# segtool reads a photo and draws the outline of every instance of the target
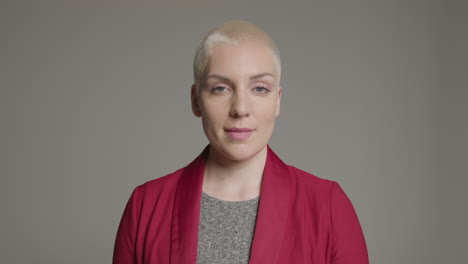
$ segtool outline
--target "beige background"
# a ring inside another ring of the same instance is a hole
[[[286,2],[263,1],[127,1],[1,1],[1,87],[0,94],[1,182],[0,255],[3,263],[110,263],[114,237],[125,204],[133,187],[176,170],[194,159],[207,143],[199,120],[190,113],[189,90],[192,81],[191,64],[195,49],[201,37],[214,25],[233,19],[247,19],[263,27],[278,43],[283,61],[283,109],[270,145],[286,162],[324,178],[338,181],[352,200],[365,233],[371,262],[381,264],[401,264],[460,263],[467,259],[468,185],[466,166],[468,160],[467,51],[467,1],[358,0]]]

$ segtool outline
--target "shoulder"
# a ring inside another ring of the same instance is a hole
[[[159,199],[163,197],[169,197],[174,194],[179,178],[185,168],[181,168],[173,172],[163,176],[146,182],[136,187],[133,191],[131,196],[134,199],[142,201],[146,201],[151,200],[151,201]]]
[[[337,218],[344,217],[344,219],[351,217],[355,218],[357,217],[351,201],[339,183],[335,181],[321,178],[301,169],[288,165],[290,172],[293,192],[299,200],[304,201],[308,204],[313,204],[315,208],[319,208],[322,212],[326,212],[333,218]]]
[[[336,181],[325,179],[291,165],[287,165],[288,168],[294,182],[295,181],[297,185],[303,186],[310,190],[310,189],[318,191],[330,192],[334,185],[338,184]]]
[[[355,212],[351,201],[341,186],[338,182],[321,178],[293,166],[288,165],[292,178],[292,182],[296,182],[293,186],[294,190],[297,194],[301,195],[314,204],[321,204],[329,209],[331,214],[343,216],[351,216],[355,217]]]
[[[336,181],[321,178],[313,174],[290,165],[288,165],[291,177],[291,187],[293,191],[297,195],[314,204],[320,204],[327,207],[341,205],[350,205],[350,201],[340,184]]]

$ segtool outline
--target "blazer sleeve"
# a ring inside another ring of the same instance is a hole
[[[140,211],[141,211],[141,204],[139,192],[137,187],[132,193],[127,203],[122,216],[117,233],[114,246],[113,259],[113,264],[127,264],[136,263],[137,259],[135,250],[136,246],[136,236],[138,227]]]
[[[354,208],[350,200],[337,182],[333,182],[331,189],[330,209],[331,219],[331,264],[368,264],[369,262],[367,249],[364,235]]]

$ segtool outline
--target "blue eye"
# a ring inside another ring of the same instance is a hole
[[[265,87],[259,86],[254,88],[256,92],[261,93],[265,93],[270,91]]]
[[[222,86],[219,86],[215,87],[211,90],[216,93],[221,93],[225,91],[226,89],[227,88]]]

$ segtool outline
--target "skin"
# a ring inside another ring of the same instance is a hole
[[[216,198],[228,201],[240,201],[254,198],[260,195],[261,181],[267,153],[267,144],[272,135],[276,119],[280,112],[281,94],[282,90],[278,83],[278,77],[271,53],[267,46],[260,42],[248,42],[237,44],[219,44],[212,50],[205,77],[201,82],[201,87],[192,86],[191,93],[192,110],[194,115],[202,119],[203,128],[211,147],[205,170],[203,186],[203,191]],[[249,128],[254,130],[248,139],[241,140],[232,140],[224,129],[232,127],[243,128]]]

